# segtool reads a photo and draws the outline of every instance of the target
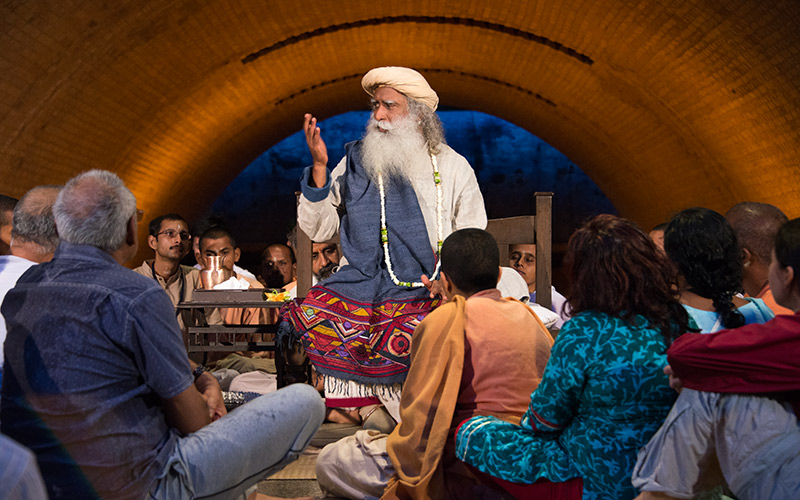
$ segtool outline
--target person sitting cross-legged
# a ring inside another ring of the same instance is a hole
[[[316,390],[300,383],[257,398],[212,423],[212,414],[221,402],[220,388],[213,377],[199,369],[193,373],[169,297],[157,282],[121,266],[135,255],[138,247],[136,198],[112,172],[93,170],[71,179],[59,193],[53,211],[60,242],[52,261],[32,266],[6,295],[1,309],[8,328],[0,405],[0,431],[34,452],[50,499],[140,499],[241,498],[251,486],[297,457],[323,421],[324,406]]]
[[[474,496],[473,488],[481,488],[476,478],[454,455],[454,431],[459,422],[473,415],[493,415],[505,421],[517,422],[525,409],[529,392],[538,384],[548,358],[553,340],[543,325],[527,306],[514,299],[504,299],[496,288],[499,272],[499,252],[494,238],[481,229],[463,229],[453,233],[443,242],[441,272],[445,293],[450,300],[427,316],[417,327],[412,338],[410,367],[400,402],[401,421],[389,436],[373,430],[362,430],[323,449],[317,461],[317,479],[324,492],[349,498],[470,498]]]
[[[459,458],[482,472],[514,484],[518,488],[544,479],[555,482],[583,478],[583,500],[602,499],[629,499],[637,495],[630,480],[638,449],[645,444],[661,425],[676,397],[662,371],[666,350],[673,338],[687,330],[688,315],[674,296],[674,267],[643,231],[630,221],[611,215],[598,215],[570,236],[565,260],[572,287],[569,299],[572,317],[558,334],[542,379],[530,398],[530,404],[519,425],[487,416],[472,418],[458,428],[455,451]],[[537,498],[522,491],[516,498]]]

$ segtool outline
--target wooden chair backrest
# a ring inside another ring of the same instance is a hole
[[[516,244],[536,244],[536,302],[550,310],[552,302],[551,292],[552,272],[552,192],[535,192],[535,200],[536,214],[532,215],[493,219],[489,219],[486,230],[497,240],[500,256],[500,262],[502,266],[508,266],[509,246]]]

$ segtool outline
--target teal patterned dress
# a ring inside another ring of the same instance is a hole
[[[565,324],[554,345],[542,381],[531,397],[531,402],[519,426],[491,417],[475,417],[466,421],[457,431],[457,457],[487,474],[517,483],[531,483],[542,477],[557,482],[582,476],[584,486],[583,499],[632,499],[638,494],[631,484],[631,476],[639,448],[646,444],[665,419],[677,395],[670,387],[662,370],[666,363],[666,342],[662,334],[643,317],[637,316],[630,322],[605,314],[587,311],[577,315]]]

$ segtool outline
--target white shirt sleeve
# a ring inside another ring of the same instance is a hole
[[[346,165],[346,158],[343,158],[329,176],[326,186],[319,188],[313,188],[307,185],[301,185],[302,193],[299,200],[298,213],[298,226],[309,236],[312,241],[321,242],[327,241],[337,233],[340,221],[338,209],[342,202],[341,191]],[[319,201],[311,201],[308,196],[312,198],[319,198]],[[303,177],[303,184],[307,184],[307,178]],[[327,189],[327,196],[322,197]]]

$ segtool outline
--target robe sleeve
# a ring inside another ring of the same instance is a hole
[[[800,317],[795,316],[779,316],[765,324],[753,324],[730,330],[723,330],[713,334],[703,334],[687,333],[678,338],[668,350],[668,361],[674,372],[683,382],[686,387],[702,391],[727,393],[736,392],[754,393],[792,391],[800,390]]]
[[[531,396],[531,402],[521,421],[521,426],[539,433],[559,433],[570,424],[575,414],[585,384],[587,360],[591,351],[590,336],[585,330],[591,327],[580,315],[566,323],[556,339],[544,372],[542,380]]]
[[[485,229],[487,224],[487,218],[483,199],[474,171],[465,159],[459,156],[457,160],[464,163],[460,167],[460,174],[456,177],[455,194],[456,198],[453,204],[452,223],[453,231],[466,228],[474,228]]]
[[[298,207],[298,226],[314,241],[321,242],[329,240],[337,233],[339,226],[339,218],[338,209],[342,202],[341,193],[342,185],[346,168],[346,158],[343,158],[332,172],[327,174],[327,182],[325,186],[319,188],[310,186],[311,167],[306,168],[301,179],[301,194]]]

